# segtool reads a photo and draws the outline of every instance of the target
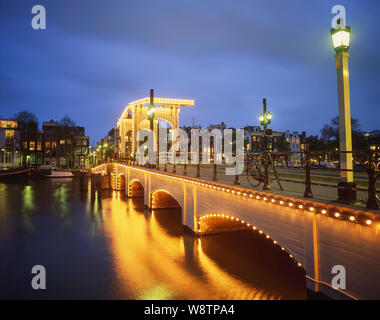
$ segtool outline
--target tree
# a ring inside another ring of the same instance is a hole
[[[116,132],[115,128],[112,128],[108,133],[107,135],[110,137],[113,137],[111,138],[115,137],[115,130]]]
[[[326,145],[322,139],[319,139],[318,135],[312,135],[306,138],[306,142],[309,146],[309,150],[312,151],[319,151],[326,150]]]
[[[329,149],[334,149],[339,148],[339,117],[336,117],[331,120],[330,124],[326,124],[321,130],[321,136],[322,140],[326,143],[326,147]],[[358,119],[351,118],[352,140],[353,150],[361,150],[368,149],[368,144],[361,130],[361,127]]]
[[[275,147],[278,152],[289,152],[290,150],[290,143],[286,141],[285,135],[284,134],[279,137],[278,137],[276,142]]]
[[[75,127],[76,125],[76,123],[68,116],[66,115],[60,120],[59,125],[63,127]]]
[[[14,119],[17,120],[18,124],[19,135],[19,139],[18,143],[20,147],[20,154],[22,163],[19,164],[26,166],[28,150],[29,150],[30,142],[33,141],[35,146],[34,151],[36,155],[36,148],[38,141],[38,120],[36,116],[32,113],[25,110],[20,112],[19,112],[14,115]]]
[[[14,117],[18,122],[18,127],[21,128],[25,128],[27,124],[33,122],[38,124],[38,120],[36,116],[32,113],[25,110],[15,114]]]
[[[58,165],[60,168],[60,158],[61,154],[64,154],[66,159],[66,168],[68,169],[72,162],[74,157],[75,146],[74,146],[76,131],[76,124],[69,116],[65,115],[59,122],[57,133],[57,143],[58,141],[57,152]],[[61,146],[61,139],[63,143]]]

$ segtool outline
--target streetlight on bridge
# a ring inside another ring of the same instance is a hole
[[[154,89],[150,89],[150,105],[148,109],[147,114],[148,119],[150,122],[150,129],[153,136],[152,138],[154,139],[154,121],[156,109],[154,103]],[[154,147],[154,142],[153,145]],[[152,166],[153,168],[153,165]]]
[[[266,105],[266,100],[264,97],[263,102],[263,113],[259,116],[260,124],[263,126],[264,130],[264,181],[263,190],[270,190],[269,179],[268,160],[267,156],[268,148],[268,143],[267,136],[272,134],[272,130],[269,134],[267,131],[267,125],[272,123],[271,122],[272,118],[272,115],[269,111],[267,114]]]
[[[338,193],[339,201],[348,202],[352,202],[356,201],[356,186],[353,180],[353,166],[352,143],[351,121],[350,106],[349,77],[349,70],[348,59],[349,57],[348,50],[350,46],[351,28],[345,25],[344,19],[339,19],[336,28],[331,29],[331,33],[332,41],[335,52],[337,75],[339,114],[339,132],[340,154],[340,178],[341,180],[338,185]]]

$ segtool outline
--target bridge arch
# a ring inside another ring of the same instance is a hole
[[[166,209],[177,208],[182,209],[180,203],[175,197],[175,196],[166,190],[162,189],[157,189],[152,192],[150,196],[151,200],[151,208],[154,209]]]
[[[139,197],[144,197],[144,186],[140,180],[135,178],[134,178],[130,180],[128,188],[128,197],[136,198]]]
[[[247,222],[232,215],[223,213],[206,213],[197,217],[198,234],[203,235],[217,233],[228,232],[242,230],[248,230],[254,232],[256,232],[266,238],[267,240],[272,242],[274,246],[277,246],[289,256],[290,260],[294,262],[299,267],[304,269],[301,263],[301,259],[290,249],[286,247],[281,245],[278,241],[274,239],[263,231],[257,226]]]

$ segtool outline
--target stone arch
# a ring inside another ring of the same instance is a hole
[[[166,190],[162,189],[158,189],[154,191],[152,191],[150,196],[151,200],[151,208],[155,210],[160,209],[169,209],[173,208],[182,209],[180,203],[171,193]]]
[[[143,197],[144,197],[144,187],[140,180],[134,178],[129,182],[128,193],[128,197],[136,198]]]
[[[278,247],[287,254],[291,260],[306,271],[304,265],[303,267],[300,261],[302,260],[289,248],[283,245],[269,235],[264,232],[257,226],[245,221],[238,218],[232,215],[223,213],[216,213],[207,213],[197,216],[197,225],[198,235],[203,235],[216,233],[227,232],[242,230],[249,230],[253,232],[257,232]],[[229,228],[228,224],[232,225]],[[225,221],[226,223],[222,223]]]

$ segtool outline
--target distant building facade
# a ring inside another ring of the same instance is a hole
[[[19,137],[18,124],[16,120],[12,119],[0,119],[0,168],[9,168],[18,167],[20,164],[19,141]]]

